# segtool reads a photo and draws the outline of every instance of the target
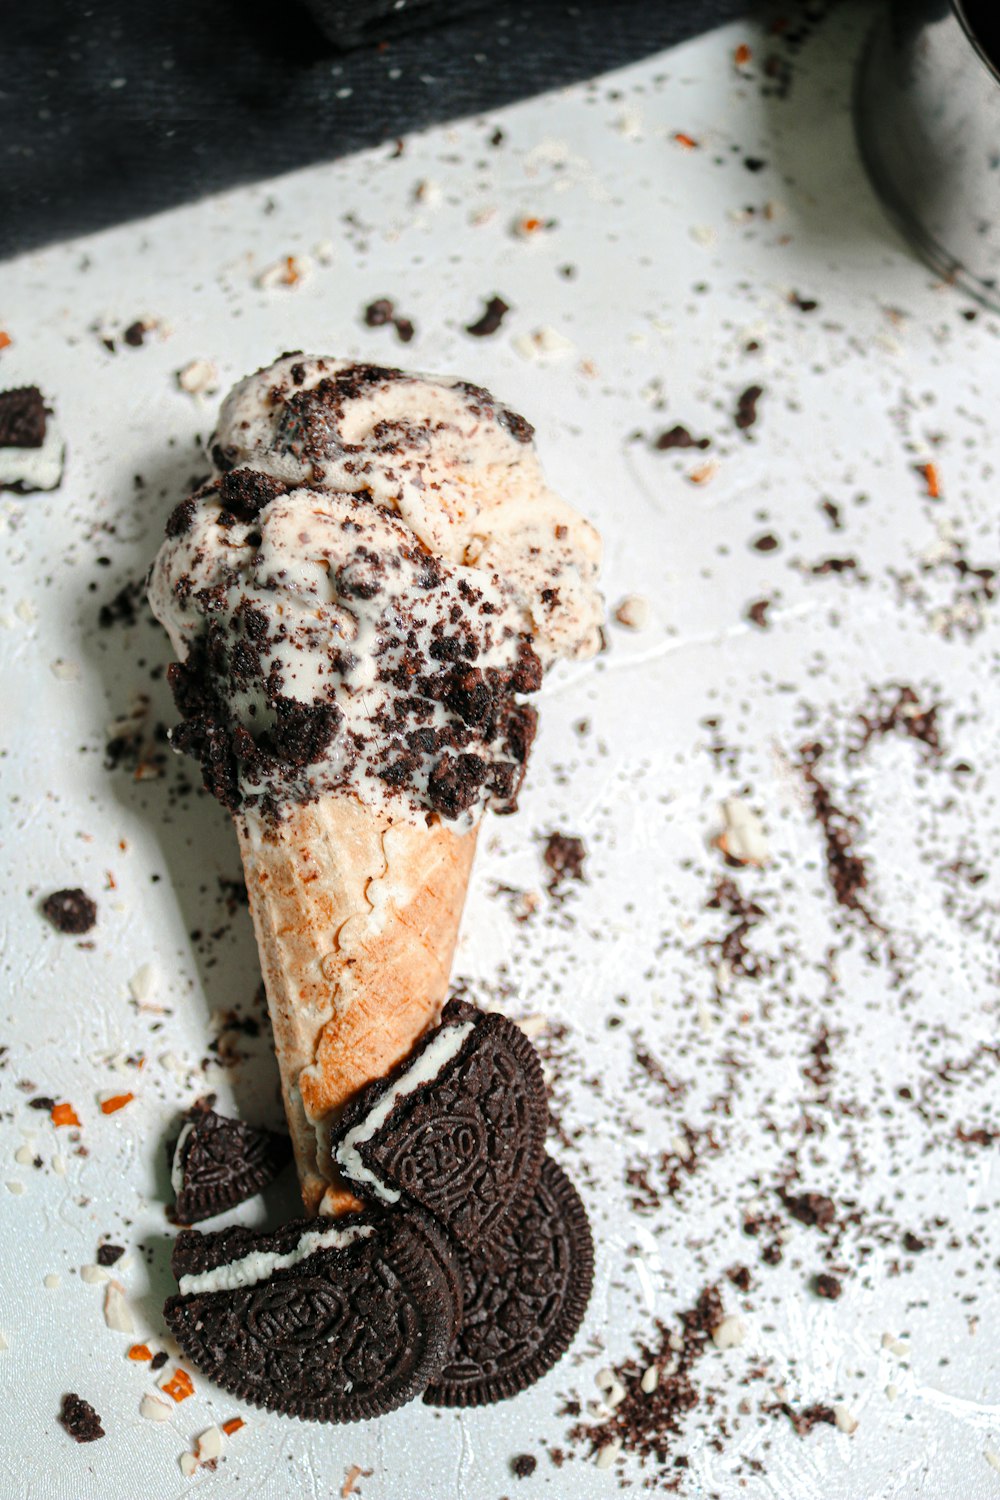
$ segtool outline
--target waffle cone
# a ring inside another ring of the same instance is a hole
[[[347,1101],[365,1084],[384,1075],[409,1053],[418,1037],[437,1019],[447,995],[451,964],[476,843],[476,831],[458,834],[440,823],[419,827],[371,809],[353,795],[342,794],[291,807],[280,823],[271,824],[251,813],[237,815],[236,822],[281,1077],[281,1085],[306,1211],[338,1214],[358,1204],[336,1177],[325,1144],[327,1129]]]

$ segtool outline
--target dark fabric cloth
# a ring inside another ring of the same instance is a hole
[[[311,0],[313,12],[298,0],[158,0],[9,0],[0,34],[0,258],[49,241],[141,216],[233,185],[254,181],[396,137],[426,124],[485,110],[628,63],[740,15],[749,0],[524,0],[468,9],[470,0],[457,0],[454,16],[443,21],[444,0],[435,0],[426,18],[411,11],[399,21],[373,19],[371,0],[341,29],[322,9],[351,11],[338,0]],[[339,46],[319,26],[316,15],[338,36]],[[363,44],[345,52],[343,44],[360,40]]]

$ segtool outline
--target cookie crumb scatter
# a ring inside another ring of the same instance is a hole
[[[79,1443],[87,1443],[105,1437],[105,1432],[100,1417],[92,1405],[75,1393],[69,1393],[63,1396],[59,1420],[61,1424],[73,1439]]]
[[[42,903],[42,911],[51,924],[60,932],[67,935],[81,935],[90,931],[97,922],[97,903],[80,888],[65,888],[51,893]]]
[[[124,1247],[111,1243],[104,1243],[99,1245],[96,1254],[96,1260],[99,1267],[108,1267],[116,1263],[125,1254]]]
[[[648,626],[651,615],[651,607],[648,600],[642,596],[633,594],[625,596],[615,608],[614,616],[618,623],[628,629],[635,631],[641,631]]]
[[[818,1273],[814,1281],[814,1286],[817,1296],[823,1299],[830,1300],[838,1300],[842,1293],[842,1283],[838,1278],[828,1273]]]
[[[538,1459],[533,1455],[527,1453],[518,1455],[512,1460],[511,1467],[515,1476],[520,1479],[526,1478],[533,1474],[537,1466]]]

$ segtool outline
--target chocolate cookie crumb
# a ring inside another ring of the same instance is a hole
[[[545,863],[553,873],[549,885],[549,891],[553,894],[559,890],[564,880],[583,882],[584,878],[583,870],[587,851],[582,838],[554,832],[548,836],[543,856]]]
[[[799,1437],[807,1435],[818,1425],[823,1424],[836,1425],[836,1416],[832,1407],[824,1404],[816,1403],[797,1414],[787,1401],[761,1407],[763,1411],[782,1414],[788,1417]]]
[[[751,385],[739,396],[734,419],[736,427],[740,430],[746,431],[753,426],[757,419],[757,403],[763,393],[763,388],[759,385]]]
[[[710,438],[704,438],[696,439],[687,428],[677,423],[671,428],[661,433],[654,443],[654,448],[658,451],[665,451],[673,449],[687,449],[694,448],[702,450],[707,449],[710,445]]]
[[[58,1420],[69,1434],[77,1443],[86,1443],[104,1437],[105,1433],[99,1416],[93,1406],[75,1393],[67,1393],[62,1400],[62,1405]]]
[[[146,334],[148,330],[145,322],[141,319],[133,322],[125,329],[123,336],[125,343],[131,347],[141,347],[144,343]]]
[[[797,1195],[789,1193],[785,1188],[778,1191],[782,1202],[793,1218],[808,1226],[813,1226],[823,1229],[832,1224],[836,1216],[836,1206],[831,1198],[815,1192],[805,1192]]]
[[[766,599],[761,599],[753,602],[747,607],[746,616],[752,624],[762,629],[769,628],[767,615],[773,601]]]
[[[530,1454],[522,1454],[515,1457],[510,1464],[515,1476],[520,1479],[529,1477],[535,1470],[537,1466],[537,1458]]]
[[[97,904],[81,888],[65,888],[52,893],[42,902],[42,912],[59,932],[69,935],[80,935],[92,930],[97,920]]]
[[[751,545],[757,551],[763,553],[768,553],[777,549],[780,545],[778,540],[772,533],[765,533],[754,540]]]
[[[107,1243],[98,1246],[96,1257],[97,1264],[103,1267],[108,1267],[116,1263],[125,1253],[123,1246]]]
[[[393,301],[388,298],[377,298],[364,309],[364,321],[366,326],[372,328],[393,324],[400,342],[409,343],[415,335],[415,326],[411,320],[397,313]]]
[[[478,320],[471,324],[466,326],[466,332],[475,337],[487,337],[497,332],[501,326],[504,317],[510,310],[509,306],[500,296],[493,296],[486,304],[485,310]]]
[[[814,1280],[814,1288],[816,1295],[823,1299],[832,1300],[838,1299],[842,1293],[842,1283],[838,1278],[828,1273],[818,1273]]]
[[[40,389],[36,386],[26,386],[0,392],[0,447],[40,448],[45,441],[47,409]]]

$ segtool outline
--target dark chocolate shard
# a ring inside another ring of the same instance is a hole
[[[206,1235],[186,1230],[176,1240],[172,1265],[181,1290],[164,1304],[165,1321],[187,1357],[208,1377],[238,1398],[305,1421],[348,1422],[381,1416],[419,1395],[441,1370],[461,1318],[461,1282],[445,1237],[419,1214],[374,1213],[294,1222],[264,1235],[241,1227]],[[206,1284],[204,1274],[219,1273]]]
[[[286,1136],[251,1126],[242,1121],[221,1116],[211,1107],[212,1097],[201,1099],[188,1111],[180,1134],[168,1149],[172,1168],[171,1179],[176,1198],[173,1214],[176,1221],[191,1224],[224,1212],[258,1193],[281,1172],[291,1158],[291,1144]]]
[[[542,1166],[549,1111],[539,1057],[523,1033],[506,1017],[454,1000],[444,1010],[441,1023],[388,1078],[371,1083],[349,1104],[334,1133],[333,1148],[338,1168],[357,1194],[391,1204],[403,1200],[429,1212],[461,1246],[474,1250],[494,1241],[530,1204]],[[433,1066],[431,1076],[415,1082]]]
[[[562,1169],[546,1156],[535,1194],[526,1212],[488,1256],[455,1250],[463,1275],[464,1321],[443,1371],[425,1392],[424,1400],[433,1405],[469,1407],[501,1401],[517,1395],[548,1372],[567,1350],[586,1312],[593,1281],[593,1245],[588,1220],[579,1195]]]

